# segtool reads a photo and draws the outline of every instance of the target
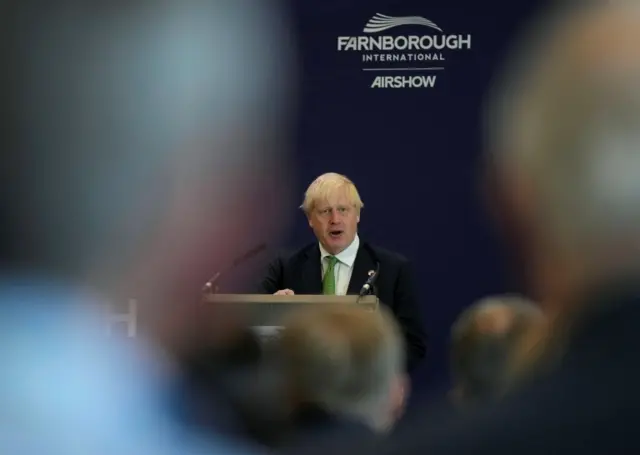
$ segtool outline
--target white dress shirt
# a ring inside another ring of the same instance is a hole
[[[351,278],[353,267],[359,247],[360,242],[357,233],[352,243],[344,250],[335,256],[338,261],[335,266],[334,270],[336,282],[336,295],[346,295],[348,290],[349,284]],[[325,247],[320,244],[322,275],[323,278],[329,264],[328,256],[333,256],[323,248]]]

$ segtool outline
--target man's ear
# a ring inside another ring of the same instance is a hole
[[[398,376],[392,385],[391,392],[391,414],[394,421],[395,421],[401,418],[405,411],[409,393],[410,393],[410,380],[408,376],[403,374]]]

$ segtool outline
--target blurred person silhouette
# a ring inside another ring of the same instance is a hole
[[[292,424],[287,435],[281,439],[282,448],[288,450],[305,445],[321,445],[325,440],[364,437],[373,439],[388,432],[399,417],[404,406],[407,387],[404,361],[403,335],[391,312],[385,307],[379,307],[378,311],[369,311],[359,308],[332,305],[322,308],[295,311],[286,321],[284,331],[273,347],[280,363],[284,379],[286,397],[285,402],[289,407]]]
[[[547,355],[552,359],[546,374],[540,375],[508,399],[460,416],[428,415],[383,445],[344,448],[344,453],[391,454],[569,454],[623,454],[640,452],[640,439],[635,435],[640,407],[639,381],[640,269],[640,76],[640,3],[618,1],[614,2],[574,2],[540,21],[518,48],[495,92],[488,114],[490,175],[508,222],[507,231],[516,231],[527,267],[527,277],[534,295],[551,321]]]
[[[0,369],[0,453],[97,454],[234,453],[237,449],[209,441],[173,421],[171,391],[181,372],[178,360],[197,347],[229,336],[225,320],[199,304],[199,292],[206,277],[226,263],[254,237],[275,235],[275,218],[287,180],[285,137],[288,105],[289,67],[286,24],[269,3],[246,0],[208,1],[202,0],[109,2],[64,0],[50,4],[34,0],[19,0],[0,3],[0,150]],[[103,304],[117,305],[132,294],[139,299],[137,333],[134,339],[104,336]]]
[[[516,355],[524,355],[521,349],[532,331],[537,331],[539,327],[544,326],[545,318],[540,308],[530,301],[522,297],[514,295],[486,297],[476,302],[462,312],[453,325],[451,332],[451,368],[454,385],[451,395],[455,404],[464,409],[500,399],[509,393],[514,386],[515,375],[512,370]]]

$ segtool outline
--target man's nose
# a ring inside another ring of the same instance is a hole
[[[330,223],[333,225],[338,224],[340,220],[337,212],[333,211],[332,213],[331,211]]]

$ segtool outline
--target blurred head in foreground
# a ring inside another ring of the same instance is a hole
[[[520,346],[532,331],[543,325],[545,319],[540,309],[533,303],[523,298],[515,296],[496,296],[483,299],[468,307],[458,318],[453,326],[451,336],[451,362],[454,384],[453,396],[457,404],[465,406],[497,400],[509,391],[512,383],[511,368],[515,356],[520,354]]]
[[[403,339],[396,323],[391,314],[381,307],[376,313],[356,308],[330,306],[321,309],[301,310],[290,317],[278,345],[290,391],[293,396],[294,407],[301,411],[309,407],[321,409],[331,416],[363,424],[375,431],[383,431],[391,427],[404,401]]]
[[[574,305],[585,300],[594,288],[628,277],[638,278],[640,271],[640,47],[640,5],[636,2],[584,2],[581,8],[568,8],[566,15],[560,14],[554,22],[544,21],[542,26],[533,29],[522,47],[518,47],[503,79],[498,82],[488,115],[490,165],[510,228],[522,242],[532,290],[545,309],[553,313],[565,313]]]
[[[4,275],[24,274],[93,288],[115,296],[137,296],[142,303],[156,306],[152,314],[171,314],[169,307],[158,309],[163,302],[185,306],[195,301],[206,278],[258,237],[262,240],[271,233],[287,176],[287,158],[284,145],[290,65],[288,58],[286,27],[266,2],[247,0],[204,0],[103,2],[65,0],[51,4],[29,0],[2,2],[0,13],[0,59],[3,69],[0,75],[0,146],[2,153],[0,168],[0,269]]]

